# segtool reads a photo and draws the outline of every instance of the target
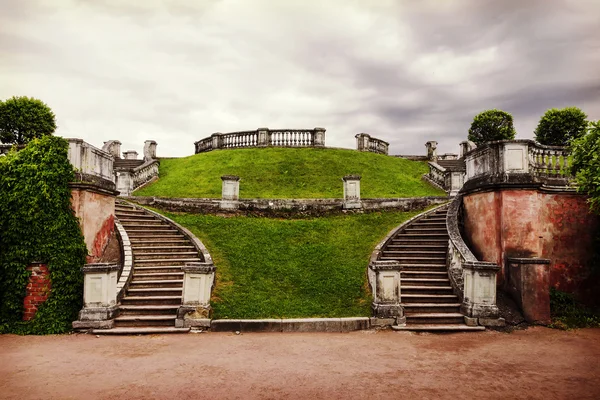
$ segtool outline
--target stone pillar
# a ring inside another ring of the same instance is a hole
[[[507,290],[523,310],[523,314],[527,322],[545,325],[551,323],[550,308],[550,295],[549,270],[551,261],[549,259],[535,258],[507,258],[508,272]]]
[[[427,151],[427,157],[428,161],[437,162],[437,150],[436,152],[438,142],[436,141],[429,141],[425,144]]]
[[[211,135],[212,141],[212,148],[213,150],[220,149],[223,147],[223,141],[222,136],[221,138],[222,133],[218,132]]]
[[[357,150],[360,151],[369,151],[369,143],[370,135],[366,133],[360,133],[356,135],[355,135],[357,146]]]
[[[240,177],[232,175],[225,175],[221,177],[222,181],[222,200],[220,203],[220,209],[238,209],[239,205],[239,185]]]
[[[211,308],[210,304],[211,292],[214,282],[215,272],[216,268],[212,263],[200,262],[194,263],[186,263],[182,269],[184,273],[183,300],[183,304],[178,310],[176,322],[176,327],[187,327],[210,326],[210,314]]]
[[[153,140],[146,140],[144,143],[144,160],[146,161],[154,159],[156,159],[156,154],[157,142]]]
[[[117,301],[117,275],[120,268],[118,264],[102,263],[94,263],[92,264],[87,264],[82,268],[84,275],[84,307],[79,313],[79,321],[73,321],[73,328],[78,329],[101,328],[110,329],[115,325],[113,319],[117,314],[118,310]]]
[[[463,158],[465,154],[474,149],[477,147],[475,143],[467,140],[460,143],[460,158]]]
[[[128,150],[130,151],[123,152],[124,159],[129,160],[136,160],[138,155],[138,153],[137,152],[133,150]]]
[[[343,182],[343,186],[344,199],[343,208],[346,209],[357,209],[362,208],[362,205],[360,195],[360,183],[361,175],[347,175],[342,178]]]
[[[51,288],[50,274],[46,264],[36,262],[31,264],[26,268],[31,274],[26,289],[26,294],[23,301],[24,305],[23,315],[22,317],[23,321],[28,321],[34,318],[37,312],[38,306],[45,302],[50,294]]]
[[[458,194],[464,183],[464,178],[465,174],[464,172],[456,171],[452,171],[454,172],[450,172],[450,177],[449,196],[452,197],[456,196]]]
[[[463,263],[464,291],[464,298],[461,307],[461,312],[470,319],[477,318],[480,325],[492,325],[498,320],[499,312],[496,302],[496,275],[500,268],[497,264],[489,262],[473,261],[468,261]]]
[[[373,301],[372,305],[373,315],[380,318],[396,318],[396,325],[405,325],[406,321],[404,314],[404,310],[401,304],[401,274],[402,266],[399,261],[387,260],[370,262],[369,268],[375,273],[373,292]]]
[[[260,147],[265,147],[270,145],[271,143],[271,136],[268,128],[258,128],[257,131],[257,146]]]
[[[115,158],[120,158],[120,154],[121,154],[120,148],[122,143],[120,141],[116,140],[109,140],[111,141],[104,142],[102,149],[103,150],[109,153]]]
[[[324,147],[325,145],[325,136],[326,128],[317,127],[315,128],[314,129],[314,140],[313,145],[316,147]]]

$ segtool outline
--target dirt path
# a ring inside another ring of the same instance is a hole
[[[345,334],[242,334],[210,333],[140,337],[97,337],[89,335],[75,335],[36,337],[0,336],[0,399],[196,399],[209,398],[312,399],[468,399],[472,398],[503,399],[600,399],[600,329],[565,332],[541,328],[533,328],[510,334],[494,332],[436,335],[399,332],[357,332]]]

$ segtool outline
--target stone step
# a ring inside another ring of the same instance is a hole
[[[183,285],[183,280],[164,279],[152,280],[139,280],[134,276],[131,281],[129,287],[130,289],[149,288],[177,288],[182,289]]]
[[[145,213],[136,212],[124,211],[120,211],[122,212],[117,212],[115,213],[120,220],[156,220],[157,218],[153,215]]]
[[[403,303],[402,305],[406,313],[457,313],[460,311],[461,303]]]
[[[176,314],[171,314],[167,315],[128,315],[116,317],[114,320],[115,322],[115,328],[128,327],[152,327],[167,326],[174,327],[175,324]]]
[[[173,232],[179,232],[174,228],[169,225],[162,222],[162,221],[158,224],[151,225],[147,224],[131,224],[121,223],[129,235],[132,232],[146,231],[151,232],[160,232],[164,233]]]
[[[407,325],[418,324],[463,324],[465,323],[463,314],[458,313],[405,313]]]
[[[134,268],[138,266],[165,266],[182,265],[188,262],[201,262],[201,259],[198,257],[188,258],[170,258],[160,259],[134,260]]]
[[[183,288],[182,286],[178,288],[166,288],[162,287],[156,288],[140,288],[130,287],[128,288],[126,298],[130,296],[135,297],[149,297],[172,296],[181,296]]]
[[[135,270],[133,275],[132,280],[140,281],[151,280],[159,280],[163,279],[170,280],[177,280],[175,279],[183,278],[184,274],[183,272],[170,272],[148,273],[136,273]],[[181,267],[176,267],[180,270]]]
[[[159,247],[162,245],[184,246],[189,244],[189,241],[184,238],[183,235],[181,237],[177,237],[157,238],[153,237],[149,238],[130,238],[131,243],[132,247],[136,249],[142,247],[155,247],[152,245],[158,245]]]
[[[416,265],[420,264],[425,265],[432,265],[439,266],[441,265],[445,267],[446,263],[445,264],[446,259],[445,257],[435,258],[426,258],[408,257],[390,256],[384,251],[382,256],[379,258],[382,260],[394,260],[398,261],[402,264],[407,265]]]
[[[428,245],[440,245],[444,244],[447,246],[449,239],[441,238],[424,239],[422,238],[415,238],[410,235],[398,235],[392,239],[391,244],[403,244],[407,245],[411,244]]]
[[[447,269],[445,264],[440,263],[436,264],[402,264],[401,262],[403,272],[418,272],[416,271],[423,272],[442,272],[447,273]],[[386,258],[381,257],[385,260]]]
[[[410,232],[404,233],[395,237],[395,240],[399,239],[403,240],[418,239],[422,244],[422,240],[442,240],[447,242],[449,239],[447,232],[439,233],[434,233],[422,232],[416,231],[418,232]]]
[[[480,326],[468,326],[464,324],[425,324],[420,325],[414,324],[403,326],[392,326],[392,329],[396,331],[450,331],[454,332],[467,331],[484,331],[486,327]]]
[[[182,251],[196,251],[196,255],[197,253],[196,248],[192,245],[188,245],[184,246],[180,245],[166,246],[161,246],[162,243],[157,243],[160,245],[154,246],[135,246],[135,254],[156,253],[170,253]]]
[[[199,255],[197,251],[185,252],[187,251],[167,252],[158,252],[138,251],[138,249],[134,249],[134,258],[136,262],[149,260],[160,259],[171,259],[192,258]]]
[[[401,288],[401,302],[409,304],[412,303],[458,303],[458,297],[453,294],[407,294],[403,293]]]
[[[120,316],[131,315],[162,315],[175,314],[180,306],[181,305],[120,305],[119,310]]]
[[[411,225],[409,228],[414,229],[429,229],[442,230],[446,230],[446,223],[441,221],[420,221]]]
[[[173,305],[177,304],[180,305],[182,300],[182,296],[165,295],[157,296],[133,296],[127,295],[121,300],[121,304],[126,305]]]
[[[433,294],[437,295],[454,294],[452,286],[405,286],[403,281],[401,284],[401,294],[403,298],[406,295],[414,294],[423,295],[433,295]]]
[[[434,287],[439,286],[443,286],[445,287],[450,285],[450,281],[447,277],[445,278],[408,278],[402,275],[401,282],[401,286],[432,286]]]
[[[122,225],[124,226],[126,230],[131,228],[142,227],[147,227],[145,228],[152,227],[161,226],[168,227],[170,226],[163,221],[155,219],[149,219],[143,220],[135,219],[120,219]]]
[[[394,244],[393,243],[386,245],[385,249],[394,250],[411,250],[415,251],[419,250],[428,251],[439,251],[446,252],[448,246],[444,243],[428,245],[416,244]]]
[[[142,230],[126,230],[130,238],[186,238],[180,232],[174,229],[161,229],[151,230],[146,229]]]
[[[417,234],[435,234],[446,235],[447,237],[447,231],[445,227],[441,228],[434,228],[414,226],[410,226],[410,227],[403,229],[405,230],[401,233],[404,235],[404,234],[408,235]]]
[[[151,274],[172,273],[182,273],[182,265],[162,265],[160,266],[136,266],[134,269],[134,276],[139,273]]]
[[[136,208],[130,205],[116,204],[115,207],[115,214],[119,214],[123,212],[128,213],[147,214],[145,210]]]
[[[443,250],[439,251],[425,250],[386,250],[390,247],[388,246],[384,252],[390,255],[401,255],[406,257],[411,256],[430,256],[434,258],[446,258],[447,251]]]
[[[404,270],[404,268],[401,272],[401,278],[403,282],[406,279],[448,279],[448,274],[446,270],[442,271],[420,271]]]
[[[92,330],[92,334],[101,335],[130,335],[153,334],[160,334],[183,333],[189,333],[190,328],[161,327],[129,327],[127,328],[99,329]]]

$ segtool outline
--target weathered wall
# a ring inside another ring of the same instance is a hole
[[[72,207],[79,220],[82,231],[88,251],[88,262],[95,262],[101,257],[104,250],[114,229],[115,200],[115,196],[96,192],[91,190],[78,188],[72,188]]]
[[[502,267],[498,277],[498,284],[503,284],[506,277],[506,259],[510,257],[534,257],[550,259],[550,284],[558,289],[576,294],[585,300],[593,300],[593,290],[598,284],[597,279],[590,276],[590,264],[593,251],[593,240],[600,223],[599,218],[589,213],[586,197],[569,192],[555,193],[540,191],[536,189],[503,189],[495,191],[467,194],[463,197],[465,236],[476,256],[483,260],[497,263]]]

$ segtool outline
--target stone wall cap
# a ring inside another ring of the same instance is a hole
[[[375,260],[377,261],[372,261],[369,265],[369,267],[373,270],[401,270],[402,266],[400,262],[395,260]]]
[[[491,262],[479,261],[467,261],[463,263],[463,269],[479,270],[498,271],[500,270],[500,266],[495,263]]]
[[[225,175],[221,176],[221,178],[223,181],[229,180],[227,181],[240,181],[240,177],[239,176],[231,175]]]
[[[361,176],[359,175],[347,175],[342,178],[343,181],[352,180],[361,180]]]
[[[508,263],[530,264],[548,264],[552,263],[550,259],[540,258],[525,258],[511,257],[507,259]]]
[[[195,273],[193,272],[202,273],[208,273],[213,272],[217,269],[216,268],[213,263],[207,262],[195,262],[191,263],[187,263],[182,267],[182,271],[186,272]]]
[[[96,273],[105,273],[114,271],[118,271],[120,269],[120,265],[119,264],[109,263],[88,263],[90,264],[86,264],[82,267],[82,271],[85,273],[91,273],[89,272]]]

